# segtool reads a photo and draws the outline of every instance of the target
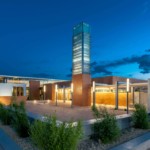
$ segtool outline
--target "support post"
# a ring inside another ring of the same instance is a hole
[[[55,88],[55,95],[56,107],[58,104],[57,105],[58,94],[58,85],[56,83]]]
[[[127,80],[126,84],[127,83],[126,87],[127,97],[127,115],[129,113],[129,109],[128,100],[128,94],[130,87],[130,80],[128,78]]]
[[[95,108],[95,81],[93,81],[93,90],[92,88],[93,94],[93,108]]]
[[[141,92],[140,94],[141,90],[141,87],[139,87],[139,104],[141,104]]]
[[[129,109],[128,100],[128,90],[127,92],[127,115],[129,113]]]
[[[133,105],[134,105],[135,101],[134,103],[134,87],[131,87],[131,92]]]
[[[115,105],[115,109],[118,110],[118,82],[117,80],[115,87],[115,103],[116,101]]]
[[[73,83],[71,83],[71,97],[72,101],[71,106],[73,109]]]
[[[63,86],[63,96],[64,104],[66,100],[65,97],[65,86]]]
[[[148,96],[147,100],[148,98],[147,103],[147,109],[149,113],[150,111],[150,79],[148,79]]]

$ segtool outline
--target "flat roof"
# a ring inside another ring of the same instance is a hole
[[[28,80],[33,80],[42,81],[55,82],[63,82],[64,80],[64,82],[69,80],[54,79],[44,78],[30,77],[18,76],[4,75],[0,75],[0,78],[6,78],[11,80],[12,79]]]

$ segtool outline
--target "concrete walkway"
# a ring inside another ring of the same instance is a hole
[[[93,115],[93,111],[92,113],[91,107],[85,107],[73,106],[75,107],[71,108],[70,102],[66,101],[64,104],[64,102],[59,100],[58,102],[58,106],[55,105],[55,102],[50,101],[49,103],[45,101],[27,101],[25,107],[26,105],[26,110],[34,114],[45,115],[52,115],[56,116],[58,120],[63,121],[76,121],[80,120],[85,121],[92,119],[96,119],[95,118]],[[126,114],[126,111],[122,110],[115,110],[111,108],[108,108],[108,111],[113,114],[118,115]]]
[[[150,150],[150,140],[148,140],[144,142],[134,149],[135,150]]]
[[[0,150],[21,150],[21,148],[14,142],[16,141],[13,141],[1,128],[0,130]]]
[[[150,147],[150,141],[149,143],[150,139],[150,132],[146,133],[145,134],[131,140],[115,147],[110,149],[111,150],[148,150]]]

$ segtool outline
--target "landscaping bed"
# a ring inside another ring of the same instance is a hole
[[[109,149],[113,147],[121,144],[137,137],[144,134],[145,133],[150,131],[150,129],[144,130],[145,129],[140,129],[130,128],[132,129],[127,129],[122,132],[120,137],[115,141],[111,143],[107,144],[103,144],[101,141],[97,141],[97,142],[91,139],[82,140],[78,146],[78,150],[105,150]]]
[[[121,131],[118,126],[117,121],[115,115],[108,112],[106,108],[102,109],[99,109],[95,107],[92,108],[93,114],[96,118],[96,122],[90,126],[93,132],[90,139],[83,139],[83,133],[82,122],[78,121],[76,125],[72,122],[67,123],[65,122],[58,124],[55,116],[47,116],[43,121],[37,120],[31,123],[29,120],[23,103],[18,105],[14,103],[14,104],[6,108],[0,104],[0,117],[1,121],[0,124],[0,128],[18,144],[22,150],[37,150],[39,149],[48,150],[104,150],[109,149],[113,147],[121,144],[142,135],[143,134],[150,131],[150,127],[149,120],[146,110],[144,106],[139,104],[135,105],[136,110],[134,112],[132,116],[132,124],[137,128],[131,128]],[[102,118],[101,120],[98,118]]]
[[[114,142],[110,144],[105,144],[101,143],[101,141],[96,142],[96,141],[90,139],[86,139],[82,140],[81,141],[78,146],[78,150],[106,150],[115,146],[121,144],[145,133],[150,131],[150,129],[146,130],[140,129],[130,128],[132,129],[124,130],[119,138]],[[23,138],[19,137],[15,131],[9,126],[7,125],[3,125],[1,122],[0,124],[0,128],[4,130],[4,132],[10,136],[21,148],[23,150],[38,150],[38,149],[31,141],[30,137]]]
[[[30,137],[22,138],[18,136],[16,132],[15,132],[13,128],[10,127],[12,126],[7,125],[3,125],[0,121],[0,128],[8,135],[19,145],[22,150],[38,150],[38,148],[34,145],[33,144],[31,141]]]

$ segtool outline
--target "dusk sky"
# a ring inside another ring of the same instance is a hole
[[[9,75],[26,76],[63,79],[70,79],[72,63],[72,30],[75,25],[83,21],[87,23],[91,26],[91,69],[92,77],[96,77],[112,75],[127,77],[132,77],[144,79],[150,78],[150,0],[16,0],[0,0],[0,51],[1,55],[0,62],[0,75]]]

